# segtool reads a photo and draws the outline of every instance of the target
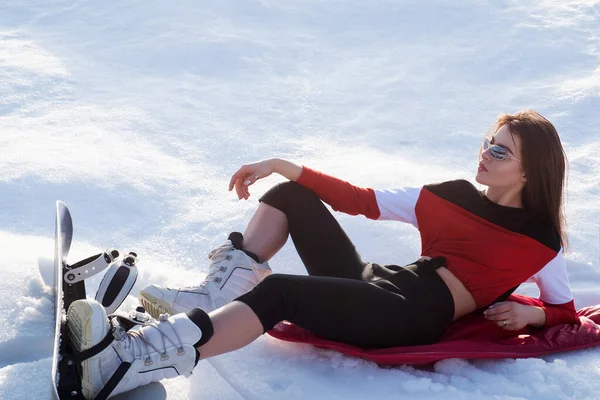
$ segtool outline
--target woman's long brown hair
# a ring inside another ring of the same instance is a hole
[[[560,237],[560,242],[565,252],[568,247],[568,242],[564,209],[564,201],[563,188],[566,193],[567,179],[566,172],[568,165],[567,158],[556,129],[550,121],[535,111],[526,110],[511,114],[501,114],[496,123],[496,130],[507,124],[511,134],[519,136],[521,143],[521,157],[522,167],[527,180],[522,191],[522,202],[523,208],[530,210],[546,221],[550,221]]]

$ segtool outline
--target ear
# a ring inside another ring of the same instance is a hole
[[[523,181],[524,183],[527,182],[527,179],[525,174],[523,174],[520,179],[522,183]]]

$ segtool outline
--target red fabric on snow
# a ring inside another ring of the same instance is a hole
[[[361,357],[382,365],[424,365],[448,358],[484,359],[537,357],[549,353],[580,349],[600,345],[600,305],[583,308],[577,311],[578,322],[572,325],[563,324],[541,329],[527,328],[517,331],[507,331],[497,326],[480,315],[470,314],[454,322],[439,342],[431,345],[413,346],[404,346],[382,349],[367,350],[342,343],[324,339],[290,323],[281,323],[268,333],[272,336],[287,341],[307,343],[323,348],[332,349],[351,356]],[[525,296],[512,294],[507,301],[513,301],[528,305],[543,306],[542,300]]]

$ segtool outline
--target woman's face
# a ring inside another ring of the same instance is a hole
[[[507,124],[497,130],[490,139],[490,143],[501,146],[509,155],[506,159],[500,160],[493,158],[491,152],[491,146],[481,153],[477,174],[475,179],[479,183],[491,187],[501,187],[508,188],[523,184],[527,180],[523,176],[521,161],[521,147],[520,138],[516,135],[511,135]]]

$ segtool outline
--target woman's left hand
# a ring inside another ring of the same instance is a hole
[[[500,302],[492,304],[484,313],[485,318],[490,321],[493,322],[498,326],[506,330],[519,330],[528,325],[531,317],[530,312],[530,307],[516,302],[507,301],[505,302]]]

